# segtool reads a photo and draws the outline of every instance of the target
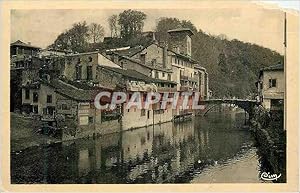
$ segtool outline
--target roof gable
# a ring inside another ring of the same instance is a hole
[[[31,45],[23,42],[21,40],[17,40],[16,42],[10,44],[10,46],[18,46],[31,48],[36,49],[41,49],[41,48],[34,46]]]

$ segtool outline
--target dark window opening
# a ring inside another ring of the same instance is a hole
[[[81,79],[82,70],[82,66],[76,66],[76,79],[79,80]]]
[[[33,102],[38,102],[38,94],[39,93],[35,92],[33,94]]]
[[[47,103],[52,103],[52,95],[47,95]]]
[[[38,114],[38,106],[36,105],[33,106],[33,111],[32,112],[36,114]]]
[[[159,78],[159,74],[157,70],[155,73],[155,78]]]
[[[94,119],[93,121],[93,117],[89,117],[89,123],[93,123]]]
[[[156,65],[156,59],[152,59],[151,63],[153,64],[151,65]]]
[[[141,62],[144,64],[145,64],[146,58],[145,54],[141,54],[140,57]]]
[[[269,79],[269,88],[276,87],[276,79]]]
[[[25,91],[25,99],[30,99],[30,91],[31,90],[27,89]]]
[[[167,80],[168,79],[170,82],[171,78],[171,74],[168,74]]]
[[[47,107],[47,114],[49,115],[53,115],[54,113],[55,108],[53,107]]]
[[[69,110],[69,108],[67,104],[62,104],[61,107],[62,110]]]
[[[145,116],[146,112],[146,110],[145,109],[141,109],[141,116]]]
[[[87,66],[87,80],[92,80],[92,66]]]

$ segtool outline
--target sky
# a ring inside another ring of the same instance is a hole
[[[157,23],[160,17],[175,17],[183,20],[189,20],[199,29],[209,34],[216,35],[225,34],[228,39],[238,39],[245,42],[254,43],[269,48],[283,54],[283,27],[284,15],[282,11],[278,9],[267,9],[262,6],[252,2],[245,1],[243,2],[236,2],[230,6],[224,6],[217,2],[204,4],[195,10],[183,9],[138,9],[147,15],[145,22],[144,31],[154,30]],[[107,18],[113,14],[118,14],[124,10],[118,9],[97,9],[91,10],[83,9],[79,10],[73,9],[63,10],[65,9],[31,10],[12,10],[11,15],[11,43],[19,39],[25,42],[31,42],[31,44],[43,48],[53,43],[58,35],[71,27],[73,23],[82,21],[99,23],[104,27],[106,36],[109,36],[110,32],[108,27]],[[283,7],[297,6],[295,5],[283,3],[279,1]],[[275,3],[278,1],[267,1],[267,3]]]

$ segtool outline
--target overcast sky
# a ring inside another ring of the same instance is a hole
[[[180,10],[162,9],[138,9],[147,15],[145,22],[144,31],[154,30],[157,23],[160,17],[175,17],[181,19],[190,20],[197,28],[214,35],[224,34],[230,39],[238,39],[247,42],[255,43],[279,52],[283,54],[283,12],[278,9],[266,9],[259,5],[249,2],[237,3],[237,6],[227,7],[222,6],[218,7],[218,3],[211,4],[201,7],[197,10],[188,10],[184,9]],[[11,42],[15,41],[19,39],[26,42],[30,42],[34,45],[44,48],[52,43],[61,32],[71,27],[73,23],[83,21],[100,23],[105,29],[106,37],[110,34],[107,21],[108,17],[113,14],[118,14],[124,10],[103,10],[99,9],[89,10],[70,10],[13,10],[11,13]]]

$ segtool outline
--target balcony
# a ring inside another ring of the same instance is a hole
[[[44,121],[55,121],[55,116],[50,114],[44,114],[41,116],[41,120]]]
[[[172,88],[168,87],[158,87],[157,90],[159,92],[176,92],[177,90],[177,88],[175,87]]]
[[[182,75],[180,76],[180,80],[186,81],[197,82],[198,82],[198,77],[193,77]]]
[[[152,84],[147,84],[143,82],[139,82],[133,81],[131,82],[129,82],[126,84],[127,90],[132,91],[137,91],[152,92],[150,91],[156,92],[157,90],[157,86],[155,84],[151,83]]]
[[[188,86],[181,86],[180,89],[180,91],[186,92],[187,91],[197,91],[197,88],[196,87]]]

